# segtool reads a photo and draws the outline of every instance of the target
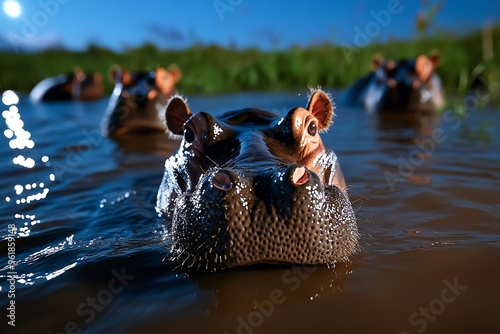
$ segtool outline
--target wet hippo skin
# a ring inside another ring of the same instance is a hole
[[[440,63],[440,56],[437,52],[430,55],[432,56],[420,55],[414,59],[397,61],[391,60],[384,61],[378,56],[373,57],[373,72],[359,80],[340,97],[341,104],[364,108],[371,112],[406,113],[419,113],[426,114],[433,113],[444,106],[444,94],[439,76],[434,71]]]
[[[115,67],[110,71],[110,79],[115,85],[108,105],[103,124],[103,132],[109,135],[117,135],[135,132],[165,132],[164,110],[168,100],[176,92],[175,85],[181,80],[181,70],[175,65],[171,65],[166,69],[159,67],[155,71],[143,72],[133,72]]]
[[[79,69],[76,69],[73,73],[67,74],[62,74],[58,76],[44,79],[35,86],[30,93],[30,101],[35,102],[64,101],[69,101],[73,100],[78,101],[88,101],[101,99],[104,94],[104,88],[102,80],[102,75],[99,73],[86,73]]]
[[[333,105],[328,95],[318,89],[311,93],[306,108],[294,107],[285,116],[250,108],[227,112],[217,117],[201,112],[193,114],[184,100],[178,96],[171,99],[166,110],[167,128],[174,134],[183,136],[182,143],[176,154],[166,160],[164,176],[158,192],[157,209],[164,218],[171,232],[171,257],[179,267],[189,270],[214,271],[218,269],[262,263],[287,264],[332,264],[338,261],[346,261],[357,248],[358,242],[357,222],[346,191],[346,187],[337,157],[333,151],[324,147],[319,133],[329,128],[333,117]]]

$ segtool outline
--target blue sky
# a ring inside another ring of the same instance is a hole
[[[91,42],[117,51],[151,42],[162,48],[183,48],[198,42],[203,44],[214,43],[224,46],[236,46],[241,48],[254,46],[266,49],[273,47],[285,48],[295,44],[304,45],[327,42],[355,45],[356,34],[370,32],[369,41],[384,41],[390,38],[414,38],[416,34],[416,17],[419,11],[427,9],[439,1],[428,1],[430,5],[421,0],[349,0],[345,1],[323,0],[274,0],[162,0],[154,1],[140,0],[17,0],[23,9],[19,18],[8,17],[0,6],[0,49],[15,51],[14,49],[36,49],[58,46],[81,51]],[[500,0],[447,0],[436,16],[433,28],[460,33],[479,28],[486,22],[500,23]],[[382,15],[378,22],[373,13]],[[394,6],[393,13],[388,10],[389,6]]]

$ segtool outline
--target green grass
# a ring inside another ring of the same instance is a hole
[[[175,63],[182,69],[183,77],[178,87],[183,94],[201,93],[212,94],[253,90],[262,91],[304,89],[309,85],[331,88],[344,88],[370,71],[372,54],[379,53],[389,58],[412,58],[421,53],[427,53],[435,49],[441,50],[442,64],[437,71],[441,76],[445,89],[450,93],[461,93],[459,85],[461,75],[470,75],[479,64],[485,67],[481,75],[496,82],[500,82],[500,26],[493,28],[493,54],[497,57],[485,63],[482,58],[482,34],[478,32],[460,37],[449,34],[444,34],[417,41],[391,41],[381,44],[371,44],[352,55],[350,63],[348,62],[341,47],[329,44],[304,47],[293,47],[287,50],[269,51],[265,52],[257,49],[240,50],[215,46],[196,46],[183,50],[160,50],[150,44],[118,53],[92,45],[85,52],[73,52],[65,50],[53,50],[36,53],[0,53],[0,90],[11,89],[21,92],[29,92],[34,85],[44,78],[72,71],[77,67],[90,71],[100,71],[106,79],[110,67],[114,64],[118,64],[124,68],[135,70],[153,69]],[[111,84],[106,80],[106,91],[111,91]]]

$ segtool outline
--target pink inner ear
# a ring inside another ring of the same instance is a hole
[[[319,122],[318,127],[319,130],[326,130],[330,125],[332,121],[333,117],[333,106],[331,101],[326,94],[322,91],[315,91],[311,97],[308,104],[307,109],[310,112],[317,118]]]
[[[426,58],[428,57],[424,55],[420,55],[416,58],[415,63],[415,71],[419,77],[422,81],[425,81],[429,79],[432,73],[433,69],[433,64],[429,58]]]
[[[130,72],[128,71],[123,71],[121,75],[121,83],[125,86],[126,86],[130,85],[132,81],[132,77]]]
[[[155,82],[156,85],[163,94],[168,97],[170,93],[171,87],[169,87],[168,78],[170,75],[168,71],[163,68],[159,67],[156,71]]]

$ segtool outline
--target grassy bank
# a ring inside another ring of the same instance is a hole
[[[442,56],[442,64],[438,70],[446,90],[452,92],[456,91],[461,73],[470,73],[480,63],[485,64],[485,74],[492,74],[491,80],[500,80],[500,25],[493,29],[492,37],[494,58],[485,62],[483,58],[482,33],[478,32],[464,36],[442,35],[420,41],[392,41],[382,44],[374,44],[352,51],[349,62],[345,54],[346,50],[336,45],[324,45],[304,47],[295,47],[285,50],[264,52],[256,49],[241,50],[222,48],[215,46],[196,46],[183,50],[158,50],[154,45],[148,45],[118,53],[91,45],[85,52],[72,52],[64,50],[53,50],[36,53],[0,53],[0,90],[11,89],[21,92],[29,92],[34,85],[44,78],[71,71],[76,67],[89,71],[98,71],[106,75],[112,64],[118,64],[124,68],[139,70],[156,68],[158,66],[167,66],[171,63],[177,63],[183,71],[183,78],[178,88],[184,94],[201,93],[219,93],[246,90],[277,90],[304,89],[308,85],[320,85],[324,87],[345,87],[353,83],[356,79],[370,71],[370,59],[375,52],[391,58],[415,57],[418,53],[428,53],[434,49],[439,49]],[[112,85],[106,80],[106,87],[109,92]]]

